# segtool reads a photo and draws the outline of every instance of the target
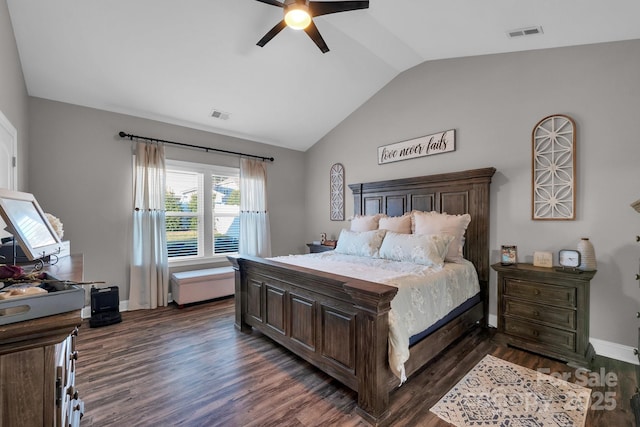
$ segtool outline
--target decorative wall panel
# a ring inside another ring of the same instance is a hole
[[[330,219],[336,221],[344,221],[344,183],[345,177],[343,165],[336,163],[331,167],[330,174]]]
[[[534,128],[532,134],[532,220],[575,220],[575,175],[576,171],[575,158],[576,145],[575,130],[575,123],[570,117],[563,115],[552,115],[541,120]]]

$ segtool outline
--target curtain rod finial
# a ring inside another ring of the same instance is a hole
[[[125,132],[121,131],[120,130],[119,135],[122,139],[123,138],[127,135]]]

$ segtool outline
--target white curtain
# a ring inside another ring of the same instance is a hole
[[[166,244],[165,221],[165,161],[164,148],[161,144],[137,142],[136,151],[136,161],[134,183],[133,240],[133,248],[130,273],[129,310],[153,309],[159,306],[166,306],[168,302],[168,261]]]
[[[271,257],[271,247],[269,217],[267,209],[266,190],[267,183],[266,164],[262,161],[242,158],[240,168],[240,233],[239,254],[266,257]]]

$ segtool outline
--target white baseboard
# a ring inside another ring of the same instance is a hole
[[[91,308],[90,306],[86,306],[82,309],[81,314],[81,316],[83,319],[92,317],[91,316]],[[129,300],[124,300],[126,301],[120,301],[119,304],[119,311],[121,312],[128,311]],[[172,295],[170,292],[168,295],[168,302],[173,302]]]
[[[634,353],[635,348],[627,346],[591,337],[589,339],[591,344],[592,344],[597,355],[637,365],[640,365],[638,358]],[[488,322],[490,326],[497,327],[497,315],[489,314]]]
[[[634,353],[635,348],[628,346],[606,341],[590,337],[590,341],[597,355],[602,356],[637,365],[640,365],[638,358]]]
[[[497,315],[491,314],[489,314],[488,319],[488,325],[492,327],[497,328]]]

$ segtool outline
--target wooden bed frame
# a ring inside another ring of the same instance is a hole
[[[235,327],[246,332],[256,329],[358,393],[358,413],[372,424],[378,424],[388,415],[389,393],[400,384],[388,366],[388,315],[390,304],[398,289],[394,287],[247,256],[229,256],[235,271]],[[478,273],[481,291],[480,302],[411,347],[409,360],[405,365],[407,377],[424,366],[436,355],[478,323],[485,325],[488,317],[489,239],[489,189],[494,167],[420,177],[349,185],[353,193],[355,214],[384,213],[391,216],[398,216],[413,210],[445,212],[451,214],[470,213],[472,220],[466,232],[465,257],[474,263]]]

